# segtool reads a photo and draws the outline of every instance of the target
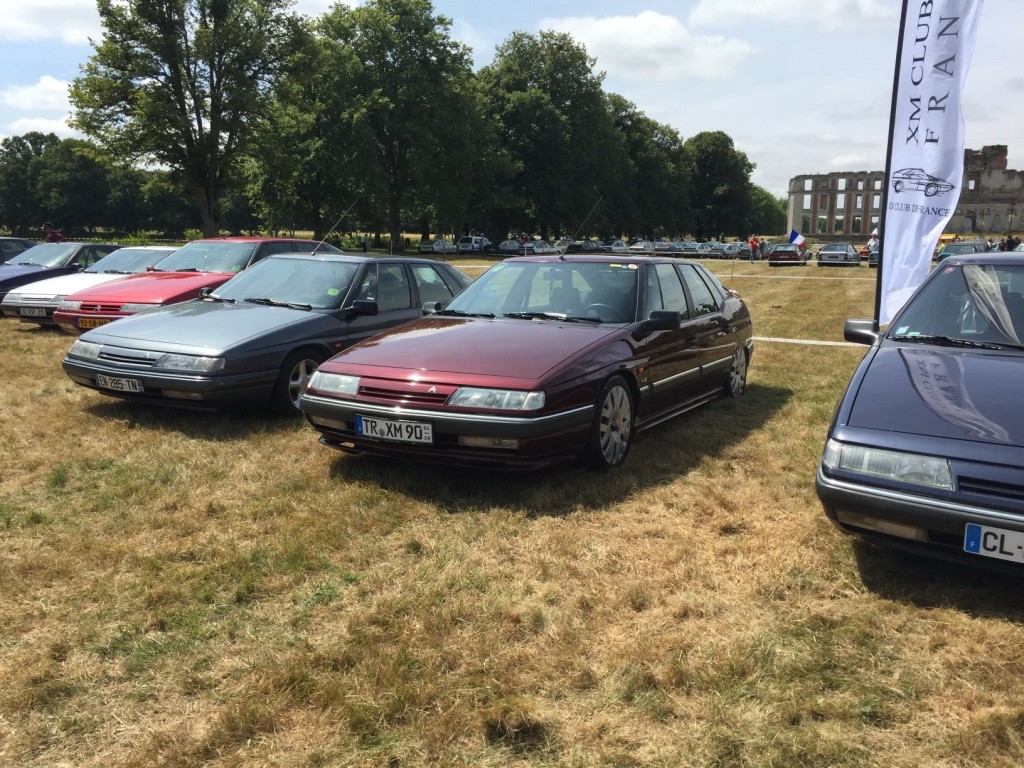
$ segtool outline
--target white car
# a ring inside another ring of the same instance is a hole
[[[457,242],[457,249],[459,253],[471,252],[478,253],[483,251],[486,247],[490,245],[490,241],[486,238],[479,236],[464,236]]]
[[[625,242],[621,240],[607,240],[602,245],[602,251],[606,252],[621,253],[629,253],[629,248]]]
[[[653,243],[648,241],[639,241],[629,246],[628,249],[630,253],[651,254],[655,252],[655,247]]]
[[[66,296],[105,283],[146,271],[149,267],[154,267],[177,249],[169,246],[134,246],[120,248],[98,260],[81,272],[46,279],[15,288],[5,296],[0,306],[4,316],[17,317],[23,321],[43,325],[54,325],[53,313]]]
[[[439,238],[432,241],[421,242],[418,249],[420,253],[454,253],[456,250],[456,245],[447,239]]]

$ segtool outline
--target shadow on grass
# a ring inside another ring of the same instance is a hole
[[[854,539],[854,554],[864,585],[873,593],[886,599],[907,603],[922,608],[953,608],[971,616],[1003,619],[1019,623],[1024,622],[1024,607],[1019,599],[1024,584],[1024,567],[1019,575],[970,566],[885,547]]]
[[[377,457],[340,454],[331,467],[331,476],[335,481],[373,483],[387,490],[417,498],[452,513],[473,512],[482,508],[505,507],[534,516],[564,516],[576,511],[599,509],[622,501],[642,491],[670,483],[707,460],[721,456],[771,419],[794,394],[790,389],[751,384],[742,398],[736,401],[720,399],[651,429],[636,441],[624,466],[608,472],[592,471],[576,463],[534,472],[510,472],[382,459]]]
[[[160,430],[172,430],[193,439],[209,441],[244,439],[252,434],[268,434],[300,428],[305,423],[299,416],[291,417],[278,416],[267,410],[206,411],[171,407],[158,403],[139,402],[100,395],[105,400],[84,406],[86,412],[99,418],[121,421],[133,428]],[[308,436],[311,449],[316,447],[316,433],[309,431]]]

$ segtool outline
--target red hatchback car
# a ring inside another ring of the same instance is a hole
[[[430,314],[353,346],[320,365],[300,400],[300,408],[326,445],[346,451],[400,458],[511,469],[532,469],[584,456],[597,469],[621,466],[637,433],[723,395],[737,398],[744,390],[753,343],[750,313],[743,301],[700,264],[668,257],[608,254],[518,257],[499,262],[444,306],[426,305]]]
[[[229,237],[191,241],[182,247],[152,270],[110,282],[66,296],[54,313],[53,319],[63,330],[75,334],[104,325],[119,318],[199,297],[201,289],[215,289],[245,268],[271,254],[298,252],[341,252],[337,247],[313,240],[285,238]]]

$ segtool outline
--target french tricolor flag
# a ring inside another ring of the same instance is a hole
[[[799,246],[803,244],[805,240],[805,238],[795,230],[791,230],[789,237],[789,243]]]

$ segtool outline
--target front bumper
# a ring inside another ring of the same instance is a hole
[[[966,526],[970,523],[1010,531],[1024,532],[1024,514],[945,499],[868,485],[827,476],[819,464],[815,488],[826,515],[841,531],[887,546],[969,565],[1019,574],[1024,573],[1024,565],[966,552],[964,546]],[[883,522],[873,529],[857,522],[859,517]]]
[[[268,404],[279,373],[275,370],[217,375],[189,374],[175,374],[149,370],[123,369],[67,357],[62,362],[63,371],[76,383],[106,395],[134,401],[157,403],[169,406],[199,410],[212,410],[263,407]],[[115,390],[99,386],[96,379],[99,375],[121,380],[137,380],[141,385],[142,391]]]
[[[518,417],[404,408],[333,398],[307,393],[302,396],[300,407],[309,423],[323,434],[319,442],[343,451],[429,462],[509,469],[535,469],[570,460],[582,453],[592,425],[594,405],[587,405],[557,413],[534,417]],[[419,421],[431,424],[434,437],[433,445],[410,444],[369,438],[355,433],[355,419],[356,415],[393,420]],[[518,440],[516,448],[486,448],[460,445],[459,437]]]

